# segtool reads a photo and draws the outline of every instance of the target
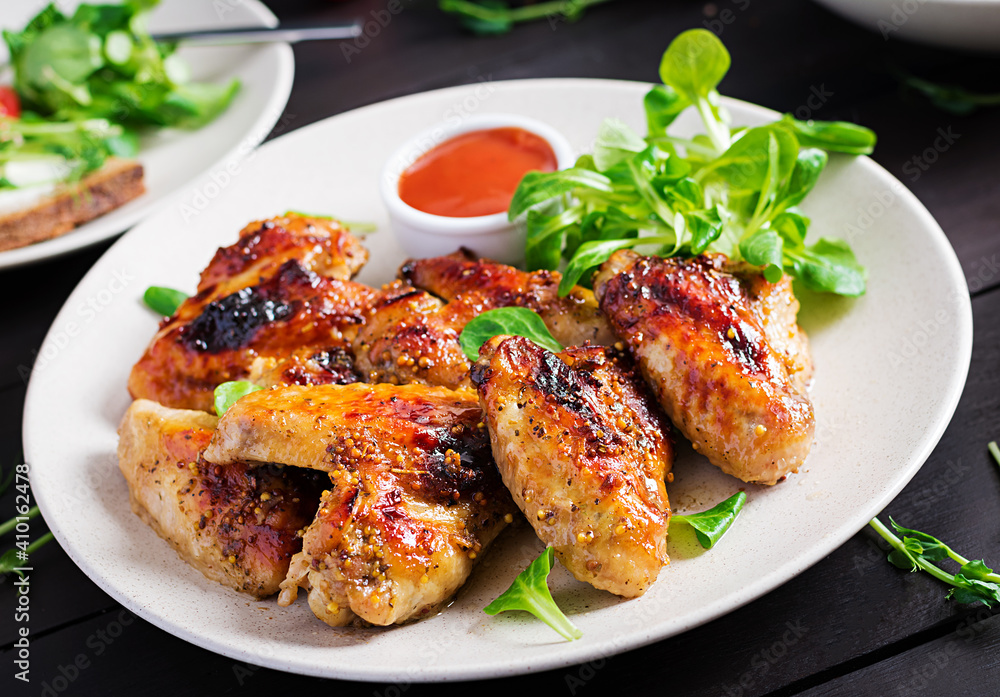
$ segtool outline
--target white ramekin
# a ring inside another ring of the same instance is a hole
[[[415,257],[427,257],[445,255],[464,247],[481,256],[505,263],[514,264],[524,260],[524,221],[508,222],[506,211],[485,216],[465,217],[447,217],[420,211],[403,202],[398,194],[398,182],[402,173],[422,155],[448,139],[472,131],[509,127],[521,128],[541,137],[549,143],[556,157],[558,170],[571,167],[575,160],[571,146],[565,137],[549,125],[531,118],[514,114],[493,113],[473,116],[456,123],[442,123],[421,132],[401,146],[388,160],[383,170],[380,188],[383,201],[388,211],[392,228],[399,243],[407,253]]]

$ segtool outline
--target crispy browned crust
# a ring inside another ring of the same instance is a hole
[[[259,467],[241,461],[221,465],[209,464],[201,457],[216,424],[216,418],[204,412],[170,409],[146,400],[136,400],[125,414],[119,431],[119,467],[128,484],[133,511],[175,549],[182,558],[207,577],[236,590],[263,598],[275,593],[286,576],[292,557],[303,547],[299,532],[309,523],[318,507],[320,495],[328,479],[320,473],[274,465]]]
[[[794,320],[798,308],[788,276],[773,285],[745,268],[732,266],[724,255],[703,255],[689,259],[644,257],[630,250],[621,250],[603,264],[595,279],[595,289],[600,305],[620,340],[629,348],[668,416],[699,452],[724,471],[745,481],[773,485],[802,464],[810,450],[815,423],[814,410],[805,389],[805,378],[811,370],[807,347]]]
[[[611,345],[615,339],[610,327],[600,312],[592,292],[576,285],[566,297],[558,297],[558,287],[562,277],[558,272],[543,270],[527,272],[485,259],[478,259],[465,249],[446,256],[407,260],[400,269],[399,277],[414,287],[436,295],[451,304],[459,300],[475,311],[465,321],[487,310],[504,307],[525,307],[538,312],[556,340],[566,347],[586,344]]]
[[[381,626],[424,618],[453,595],[466,580],[479,557],[516,512],[491,460],[489,440],[475,393],[420,385],[356,385],[284,386],[254,393],[236,402],[223,417],[205,457],[225,467],[234,462],[278,463],[328,472],[332,480],[316,516],[303,536],[303,551],[293,560],[278,603],[286,606],[294,600],[300,587],[309,589],[309,603],[317,617],[334,627],[360,620]]]
[[[350,344],[364,322],[376,293],[368,287],[348,280],[368,257],[358,241],[335,222],[292,215],[251,224],[245,228],[238,242],[218,251],[209,266],[203,271],[197,294],[183,302],[174,316],[165,320],[141,359],[134,365],[128,382],[132,398],[146,398],[174,408],[211,410],[215,386],[225,381],[250,379],[262,385],[350,383],[356,381]]]
[[[485,344],[472,374],[488,424],[495,461],[506,485],[540,538],[554,549],[562,564],[579,579],[627,598],[643,594],[667,561],[666,540],[670,512],[664,484],[672,465],[673,448],[668,425],[626,354],[611,348],[592,346],[572,348],[554,355],[525,338],[497,336]]]
[[[143,168],[139,162],[112,158],[107,161],[104,166],[75,183],[61,187],[54,193],[31,207],[0,216],[0,251],[10,250],[63,235],[82,224],[108,213],[144,193]]]

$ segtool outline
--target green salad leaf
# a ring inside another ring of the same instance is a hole
[[[222,383],[215,388],[214,393],[214,406],[216,413],[220,417],[224,415],[233,404],[241,398],[254,392],[265,389],[248,381],[230,381]]]
[[[515,192],[508,213],[511,220],[525,215],[526,233],[525,257],[529,270],[556,269],[567,263],[559,293],[566,295],[575,283],[589,285],[591,272],[619,248],[661,244],[658,253],[669,256],[719,252],[757,266],[772,283],[789,273],[809,289],[855,297],[865,292],[866,275],[847,242],[825,239],[807,243],[809,220],[797,208],[815,186],[828,160],[828,152],[868,154],[875,145],[875,135],[865,127],[843,122],[802,121],[787,115],[765,126],[731,128],[716,89],[731,64],[727,49],[712,32],[698,29],[679,34],[666,50],[659,71],[664,84],[653,87],[644,98],[647,133],[643,138],[618,119],[607,119],[598,131],[592,154],[580,157],[571,169],[549,173],[528,173]],[[688,107],[696,108],[706,132],[687,139],[669,133],[674,120]]]
[[[741,511],[747,499],[746,492],[740,491],[712,508],[703,512],[691,514],[675,515],[670,518],[671,523],[679,522],[688,524],[693,528],[700,544],[706,549],[711,549],[729,529]]]
[[[553,337],[539,315],[532,310],[521,307],[505,307],[487,311],[477,316],[466,325],[459,337],[459,342],[466,356],[472,361],[478,360],[480,349],[485,342],[497,335],[515,335],[524,337],[553,352],[563,351],[563,346]]]
[[[729,53],[714,33],[705,29],[694,29],[682,33],[672,42],[662,57],[659,73],[661,80],[698,109],[705,121],[709,137],[716,149],[725,150],[729,145],[730,131],[718,112],[716,88],[728,71],[731,61]]]
[[[167,287],[151,286],[144,292],[143,299],[146,305],[152,310],[165,317],[170,317],[174,315],[179,307],[189,296],[185,293],[181,291]]]
[[[821,148],[827,151],[858,155],[867,155],[873,152],[877,136],[869,129],[849,122],[803,121],[794,118],[787,113],[780,122],[794,132],[801,146]]]
[[[554,549],[549,547],[518,576],[506,591],[484,608],[484,612],[490,615],[495,615],[505,611],[516,610],[527,611],[547,624],[568,641],[576,640],[582,637],[582,632],[571,622],[559,608],[553,599],[547,584],[547,579],[554,561]]]
[[[632,247],[646,245],[672,245],[676,238],[672,236],[651,236],[614,240],[596,240],[583,243],[568,264],[560,282],[559,291],[560,295],[566,295],[578,283],[585,272],[599,265],[605,261],[616,251]]]

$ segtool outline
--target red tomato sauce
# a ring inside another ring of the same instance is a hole
[[[553,172],[557,166],[556,156],[548,142],[539,136],[520,128],[506,127],[469,132],[449,139],[424,154],[401,175],[397,191],[403,202],[421,211],[446,217],[471,217],[505,212],[521,179],[529,171]]]

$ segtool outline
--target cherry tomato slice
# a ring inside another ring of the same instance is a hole
[[[0,117],[7,117],[18,118],[21,114],[21,109],[20,100],[15,90],[8,86],[0,86]]]

